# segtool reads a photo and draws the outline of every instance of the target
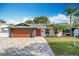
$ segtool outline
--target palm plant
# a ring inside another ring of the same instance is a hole
[[[79,11],[78,11],[73,15],[76,16],[78,17],[79,15]]]
[[[75,13],[74,16],[78,17],[78,18],[75,18],[74,23],[74,24],[79,25],[79,17],[79,11]]]
[[[66,12],[67,16],[69,16],[70,20],[70,33],[72,37],[72,17],[73,15],[78,16],[79,16],[79,14],[75,11],[77,11],[78,7],[73,7],[69,6],[68,8],[63,11]]]

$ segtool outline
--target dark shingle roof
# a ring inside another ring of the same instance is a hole
[[[16,25],[14,26],[30,26],[30,25],[23,23],[21,23]]]

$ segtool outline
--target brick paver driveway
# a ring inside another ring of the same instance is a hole
[[[49,46],[47,43],[47,41],[42,37],[38,37],[36,38],[0,38],[0,56],[53,56],[54,55]]]

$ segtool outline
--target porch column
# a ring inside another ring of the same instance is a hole
[[[45,29],[43,27],[41,30],[41,36],[45,37]]]
[[[35,37],[36,35],[36,30],[34,29],[32,29],[32,37]]]

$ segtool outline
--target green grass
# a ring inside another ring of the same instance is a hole
[[[76,44],[77,42],[77,46],[73,46],[73,38],[71,37],[65,37],[59,38],[61,37],[55,38],[57,37],[53,37],[51,38],[46,38],[48,42],[49,45],[53,51],[55,55],[60,56],[58,55],[63,56],[78,56],[79,54],[79,38],[75,39],[77,40]]]

